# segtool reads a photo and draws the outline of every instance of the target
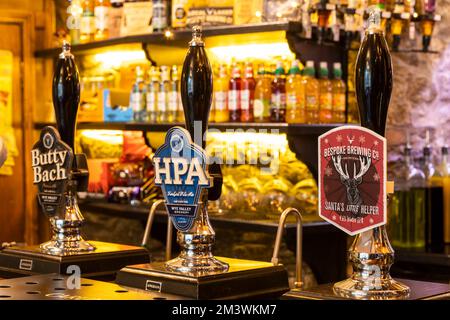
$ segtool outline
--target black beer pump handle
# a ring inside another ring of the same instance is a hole
[[[204,47],[204,43],[201,37],[202,32],[200,26],[194,26],[192,29],[192,39],[189,43],[189,49],[183,65],[181,80],[181,97],[185,116],[186,128],[190,133],[193,140],[202,137],[201,141],[201,145],[204,149],[205,143],[203,137],[207,129],[212,99],[212,91],[213,87],[212,78],[212,70]],[[199,141],[194,142],[199,143]]]
[[[212,70],[204,47],[204,43],[202,39],[202,30],[200,26],[194,26],[192,29],[192,39],[189,43],[189,49],[184,62],[181,78],[181,98],[185,115],[186,127],[195,143],[200,144],[205,149],[205,132],[207,131],[212,99],[213,87]],[[208,200],[219,200],[223,180],[221,171],[220,164],[214,163],[209,165],[209,172],[213,179],[213,187],[208,190]],[[201,138],[201,141],[195,141]]]
[[[392,83],[393,79],[391,58],[388,46],[381,27],[381,13],[379,9],[375,8],[371,8],[369,15],[369,25],[357,56],[355,71],[355,88],[361,122],[361,125],[383,136],[385,135],[385,130],[389,104],[392,90]]]
[[[77,115],[80,99],[80,88],[79,73],[74,58],[70,50],[71,48],[69,43],[64,41],[62,49],[57,61],[52,86],[52,95],[57,127],[62,140],[74,151],[74,144]],[[77,181],[77,191],[87,191],[89,175],[86,158],[84,154],[75,154],[72,169],[72,180]]]
[[[62,50],[58,58],[53,79],[52,90],[53,103],[56,117],[57,128],[63,141],[74,151],[74,147],[75,129],[79,102],[80,100],[80,83],[78,70],[70,50],[71,48],[69,43],[65,41],[63,45]]]

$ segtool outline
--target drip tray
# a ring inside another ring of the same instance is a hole
[[[70,289],[74,283],[73,277],[64,275],[54,274],[48,274],[44,275],[40,275],[10,279],[0,280],[0,301],[5,300],[169,300],[186,299],[183,297],[140,290],[125,288],[115,284],[111,283],[81,278],[79,288]]]

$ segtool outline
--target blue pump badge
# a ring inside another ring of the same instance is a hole
[[[188,231],[192,226],[197,214],[200,195],[203,188],[208,188],[212,186],[212,177],[208,174],[207,167],[207,156],[205,151],[193,142],[188,131],[180,127],[172,127],[167,133],[164,144],[157,150],[153,158],[153,162],[155,171],[155,185],[160,186],[162,190],[166,203],[166,207],[174,225],[180,231]]]

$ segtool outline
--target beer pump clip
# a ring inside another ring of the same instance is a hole
[[[154,291],[196,299],[207,299],[257,297],[278,297],[289,290],[287,272],[283,266],[265,262],[213,257],[212,248],[215,241],[215,233],[210,224],[207,208],[208,200],[217,200],[220,196],[222,178],[219,165],[211,164],[204,149],[205,141],[195,143],[191,137],[204,137],[207,129],[212,97],[212,73],[201,35],[201,27],[193,26],[193,39],[189,42],[189,49],[184,62],[181,80],[181,96],[186,122],[186,129],[179,127],[173,127],[167,133],[164,144],[157,150],[153,159],[155,170],[155,184],[160,186],[163,192],[166,208],[173,224],[177,230],[177,240],[181,248],[181,253],[174,259],[164,262],[128,266],[119,272],[116,280],[118,284],[143,290]],[[161,202],[156,202],[150,211],[149,226],[155,209]]]
[[[56,64],[53,80],[53,101],[56,117],[57,129],[52,126],[47,126],[42,129],[39,140],[34,146],[31,152],[33,175],[33,181],[38,190],[37,197],[42,211],[49,217],[52,234],[52,239],[38,246],[12,247],[0,251],[0,273],[3,277],[49,273],[55,272],[65,273],[69,265],[77,265],[82,275],[91,277],[113,278],[117,270],[124,266],[132,260],[136,263],[149,262],[148,252],[143,248],[96,241],[85,242],[81,234],[81,228],[84,223],[84,218],[78,206],[77,192],[87,191],[89,175],[86,156],[82,154],[74,154],[74,142],[77,114],[80,98],[80,87],[78,70],[69,43],[65,42]]]

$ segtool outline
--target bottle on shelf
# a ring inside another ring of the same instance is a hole
[[[305,102],[306,122],[312,124],[319,122],[319,81],[315,77],[314,61],[307,61],[306,65],[303,71],[303,82],[305,89]]]
[[[167,0],[153,0],[153,12],[152,23],[153,31],[156,32],[161,32],[165,30],[168,26],[169,8],[169,1]]]
[[[229,120],[228,105],[228,94],[229,78],[227,72],[227,67],[224,63],[219,66],[219,73],[218,77],[214,81],[213,87],[214,91],[213,94],[214,104],[214,108],[215,112],[214,117],[215,122],[226,122]]]
[[[94,0],[83,0],[82,5],[82,14],[80,24],[80,42],[85,43],[90,42],[94,40],[95,30],[95,25],[94,4]]]
[[[120,36],[121,29],[123,17],[123,8],[124,0],[110,0],[111,6],[109,10],[109,14],[108,27],[109,38],[115,38]]]
[[[291,123],[305,123],[305,92],[298,60],[294,60],[291,65],[291,67],[289,70],[286,85],[286,94],[287,98],[286,109],[286,122]]]
[[[180,118],[180,111],[182,111],[180,107],[180,98],[179,85],[178,66],[173,65],[171,69],[171,77],[170,86],[168,94],[168,121],[172,123],[173,122],[177,122]]]
[[[258,74],[256,82],[255,90],[254,111],[254,122],[265,122],[269,121],[270,115],[271,86],[271,80],[268,70],[267,72],[263,63],[258,66]]]
[[[405,150],[404,163],[402,167],[400,175],[395,182],[395,191],[392,197],[388,214],[389,220],[388,227],[392,244],[396,247],[407,248],[423,248],[425,245],[425,211],[426,213],[425,199],[426,195],[425,190],[425,175],[419,168],[415,167],[413,161],[411,154],[412,150],[408,140]]]
[[[312,37],[312,26],[310,13],[311,5],[311,0],[304,0],[301,7],[302,9],[301,19],[302,27],[303,33],[302,31],[302,36],[306,39],[311,39]]]
[[[232,75],[229,81],[228,99],[229,119],[230,122],[240,122],[241,110],[241,98],[240,96],[242,87],[241,70],[238,64],[235,63],[232,68]]]
[[[158,103],[157,102],[158,110],[158,122],[163,123],[168,121],[168,97],[170,89],[170,71],[168,66],[160,66],[161,74],[161,79],[160,79],[158,95],[157,99]]]
[[[270,117],[270,122],[286,122],[286,85],[285,72],[282,61],[278,61],[276,65],[275,74],[271,84],[271,94]]]
[[[172,1],[172,5],[171,12],[172,10],[171,18],[171,22],[172,28],[177,29],[181,29],[186,27],[187,25],[187,15],[190,5],[191,0],[174,0]]]
[[[424,163],[423,170],[426,181],[426,197],[425,204],[426,208],[425,225],[425,238],[427,246],[434,249],[438,249],[442,247],[444,243],[444,209],[443,178],[439,170],[436,170],[432,158],[429,132],[427,129],[426,134],[426,144],[423,150],[423,155]]]
[[[132,87],[130,98],[130,103],[133,113],[133,121],[143,121],[144,117],[143,113],[145,109],[144,90],[144,85],[143,72],[140,66],[136,66],[136,76],[135,81]]]
[[[328,24],[330,29],[329,31],[330,35],[330,39],[335,42],[339,42],[341,38],[341,27],[343,27],[343,14],[341,11],[337,10],[336,5],[338,4],[333,4],[336,6],[331,11]]]
[[[252,63],[247,63],[245,68],[245,72],[244,77],[242,80],[241,95],[241,119],[240,117],[241,122],[254,122],[254,115],[253,117],[254,110],[254,99],[255,87],[256,83],[254,77],[253,68]]]
[[[110,0],[95,0],[94,14],[95,16],[95,27],[96,29],[94,39],[97,41],[107,39],[109,38],[109,11],[111,7]]]
[[[448,157],[449,152],[448,150],[448,146],[443,146],[441,149],[441,161],[438,167],[439,172],[443,179],[444,204],[444,243],[450,243],[450,163]]]
[[[68,23],[69,29],[69,33],[72,45],[78,44],[80,41],[80,27],[83,10],[82,5],[82,0],[72,0],[72,1],[69,8],[68,9],[70,15]],[[70,27],[69,25],[70,22]]]
[[[393,39],[392,48],[394,51],[398,51],[400,44],[401,37],[403,30],[404,20],[403,22],[402,16],[405,12],[404,0],[395,0],[394,10],[393,15],[391,22],[391,32],[393,36]]]
[[[336,123],[346,123],[346,85],[342,78],[342,71],[340,63],[333,63],[333,73],[334,77],[332,81],[332,121]]]
[[[325,0],[321,0],[317,10],[318,18],[318,42],[319,44],[323,42],[326,37],[326,31],[328,30],[329,26],[328,24],[331,12],[328,7],[327,5],[329,1]]]
[[[355,37],[355,34],[357,29],[357,25],[356,16],[355,12],[357,4],[356,5],[356,0],[349,0],[347,5],[344,10],[344,23],[345,41],[345,45],[346,49],[350,49],[351,45],[351,43]]]
[[[151,67],[149,74],[149,81],[147,85],[146,92],[146,114],[147,112],[146,120],[152,123],[156,123],[158,119],[158,115],[157,111],[158,101],[159,81],[159,73],[156,67]]]
[[[320,66],[319,73],[320,77],[319,80],[319,122],[324,123],[330,123],[332,120],[332,84],[329,78],[329,73],[328,66],[327,62],[320,62]]]
[[[429,46],[431,41],[431,37],[433,32],[434,24],[435,22],[433,18],[436,8],[436,0],[423,0],[422,7],[422,15],[420,20],[420,24],[422,36],[422,49],[424,52],[428,51]]]

